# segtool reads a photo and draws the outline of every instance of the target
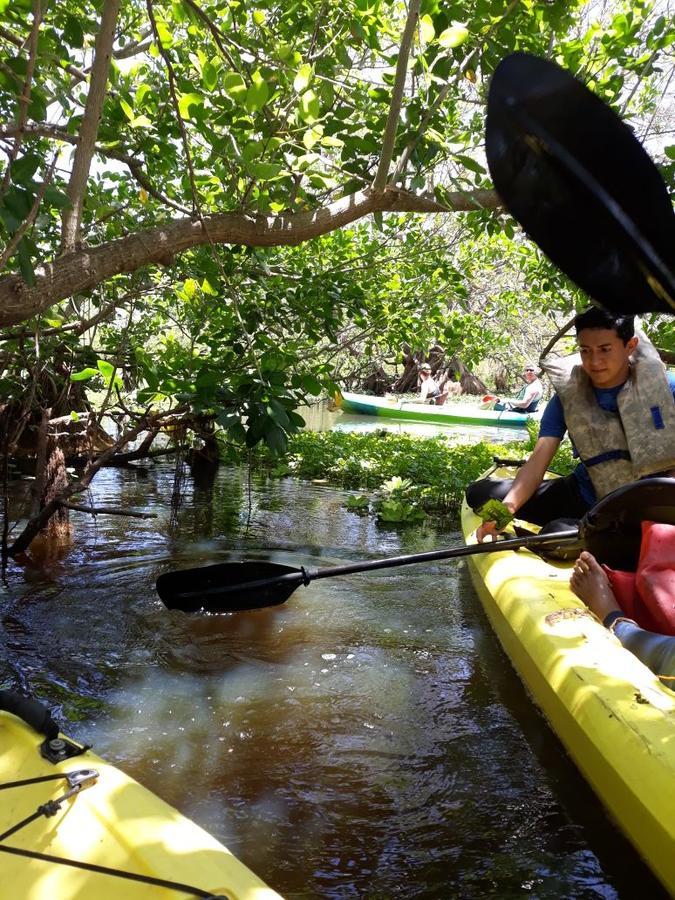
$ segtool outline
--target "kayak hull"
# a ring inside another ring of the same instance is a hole
[[[188,898],[196,894],[84,869],[51,859],[31,858],[2,851],[6,847],[176,883],[235,900],[280,900],[279,895],[269,888],[218,841],[144,787],[90,751],[54,764],[40,756],[40,745],[44,739],[12,714],[0,711],[0,785],[85,770],[98,772],[95,782],[64,802],[53,816],[40,816],[0,842],[0,863],[4,884],[12,884],[12,896],[25,898],[80,898],[148,900]],[[69,786],[65,778],[6,788],[0,792],[0,834],[4,834],[49,801],[63,796]]]
[[[675,695],[604,627],[571,592],[569,585],[572,563],[550,563],[525,550],[468,557],[470,572],[492,627],[529,693],[607,810],[669,892],[675,896]],[[480,520],[465,505],[461,515],[465,542],[473,543]],[[514,472],[499,470],[499,477],[512,477]]]
[[[404,401],[388,400],[383,398],[346,392],[341,392],[336,401],[343,411],[353,413],[401,421],[412,421],[445,424],[523,428],[528,418],[538,418],[537,414],[531,416],[510,411],[483,410],[466,405],[447,403],[441,406]]]

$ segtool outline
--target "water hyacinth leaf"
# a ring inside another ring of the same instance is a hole
[[[504,528],[515,518],[510,510],[502,501],[495,499],[491,499],[487,501],[476,511],[483,522],[489,521],[494,522],[499,530]]]

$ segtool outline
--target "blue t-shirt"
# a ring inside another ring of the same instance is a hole
[[[558,395],[554,394],[544,410],[540,424],[539,437],[553,437],[562,439],[567,430],[562,403]],[[597,497],[587,470],[583,463],[579,463],[574,471],[581,494],[584,500],[592,506],[596,503]],[[599,407],[610,412],[618,412],[617,397],[623,385],[607,389],[593,388]],[[668,381],[675,401],[675,373],[667,372]],[[578,456],[575,449],[573,455]]]

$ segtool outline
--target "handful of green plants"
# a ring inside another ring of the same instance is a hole
[[[498,530],[504,529],[514,518],[514,516],[506,505],[502,501],[495,499],[489,499],[476,511],[484,523],[487,521],[495,522]]]

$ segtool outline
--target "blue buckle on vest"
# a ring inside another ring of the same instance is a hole
[[[650,407],[650,410],[655,428],[660,430],[665,428],[665,425],[661,411],[660,406],[657,405]]]
[[[606,451],[589,459],[582,460],[587,469],[588,468],[607,461],[622,459],[630,461],[631,457],[628,451],[624,450],[614,450],[610,451]]]

